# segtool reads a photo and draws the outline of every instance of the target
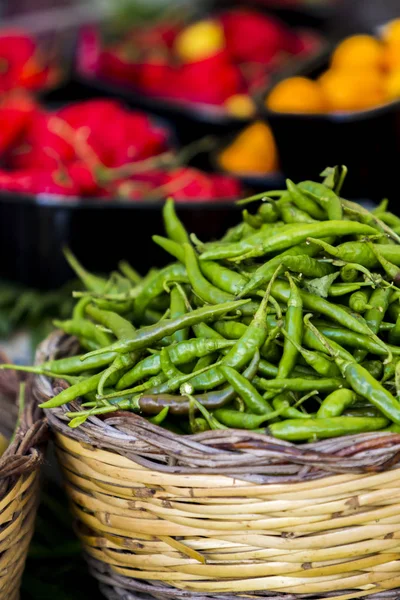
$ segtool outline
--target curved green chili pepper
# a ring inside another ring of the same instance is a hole
[[[169,238],[172,240],[181,244],[184,243],[189,243],[189,237],[182,223],[177,216],[175,209],[174,199],[168,198],[165,203],[163,207],[163,217],[165,229]]]
[[[305,181],[298,184],[300,190],[317,202],[326,212],[330,220],[339,220],[343,218],[343,212],[341,199],[339,197],[333,190],[321,183],[309,181]]]
[[[286,273],[290,286],[290,295],[288,301],[288,307],[285,318],[285,326],[287,333],[285,337],[283,354],[279,364],[277,378],[284,379],[289,376],[295,365],[298,354],[298,350],[296,346],[300,346],[303,335],[303,305],[301,296],[293,280],[288,273]],[[294,344],[291,341],[293,338]]]
[[[310,198],[296,185],[289,179],[287,179],[286,183],[289,194],[292,201],[299,209],[307,213],[315,219],[320,220],[326,220],[326,213],[314,200]]]
[[[268,428],[268,433],[274,437],[288,441],[308,441],[311,439],[323,439],[348,435],[352,435],[374,431],[378,431],[386,427],[389,422],[387,418],[355,417],[351,417],[339,416],[339,417],[319,419],[310,419],[306,420],[296,419],[288,420],[272,424]]]
[[[346,389],[340,389],[334,391],[324,399],[316,415],[317,418],[329,418],[341,416],[345,409],[351,406],[356,401],[356,394],[352,390]]]

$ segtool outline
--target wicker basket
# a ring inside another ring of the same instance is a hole
[[[235,430],[212,431],[190,436],[177,436],[131,413],[120,412],[102,420],[94,417],[77,429],[69,429],[64,407],[46,413],[55,434],[59,460],[62,466],[79,536],[83,542],[91,570],[110,599],[119,600],[182,599],[189,600],[236,600],[240,597],[281,600],[334,598],[342,600],[367,596],[382,600],[400,598],[400,472],[397,468],[400,457],[400,435],[381,433],[351,436],[298,446],[258,434]],[[74,341],[54,333],[39,349],[38,360],[74,352]],[[37,377],[33,393],[42,401],[55,395],[66,384]]]
[[[19,588],[29,544],[34,530],[34,522],[39,492],[38,471],[43,459],[43,445],[47,432],[47,425],[31,393],[31,387],[29,379],[26,388],[25,403],[18,429],[12,442],[0,459],[0,600],[16,600],[19,596]],[[19,382],[17,375],[11,371],[0,371],[0,430],[3,435],[9,438],[14,430],[18,414],[16,399],[18,394]],[[0,363],[9,361],[0,353]]]

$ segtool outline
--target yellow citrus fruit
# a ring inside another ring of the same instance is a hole
[[[272,172],[276,170],[278,165],[277,151],[275,141],[270,128],[267,124],[261,121],[256,121],[249,126],[239,134],[231,144],[221,152],[218,158],[218,162],[223,169],[233,173],[258,175]]]
[[[382,43],[374,37],[367,35],[356,35],[347,38],[338,45],[332,55],[331,62],[331,66],[334,68],[352,69],[356,70],[360,69],[381,68],[384,62],[384,48]]]
[[[395,44],[400,44],[400,19],[395,19],[387,24],[387,25],[384,29],[383,33],[382,38],[386,43],[390,45],[394,43]]]
[[[375,70],[351,72],[334,69],[329,69],[320,77],[319,81],[325,95],[330,110],[335,111],[350,111],[367,109],[384,103],[386,99],[385,90],[385,76],[379,71]]]
[[[318,82],[302,77],[293,77],[282,81],[275,86],[267,98],[266,105],[268,109],[278,112],[301,113],[320,113],[326,110],[326,104],[323,92]]]
[[[255,113],[255,105],[252,99],[248,95],[244,94],[235,94],[230,97],[225,101],[224,105],[228,113],[233,116],[241,118],[252,117]]]
[[[388,100],[394,100],[400,98],[400,68],[398,71],[394,71],[389,74],[386,79],[385,84],[386,95]]]
[[[174,45],[175,51],[183,62],[193,62],[205,59],[221,51],[225,46],[225,40],[224,31],[221,25],[216,20],[201,20],[183,29],[176,39]]]

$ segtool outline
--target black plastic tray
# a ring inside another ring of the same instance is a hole
[[[62,247],[67,244],[87,267],[97,271],[108,272],[116,268],[119,260],[128,259],[139,272],[145,273],[151,266],[159,266],[169,262],[170,257],[151,240],[153,234],[164,235],[160,202],[149,203],[94,200],[64,199],[40,196],[36,197],[4,194],[0,196],[0,254],[3,258],[0,268],[0,278],[8,279],[38,288],[49,289],[59,286],[71,278],[72,274],[62,254]],[[228,227],[237,222],[239,209],[232,201],[202,202],[177,202],[177,211],[190,232],[195,232],[200,239],[208,240],[221,236]]]
[[[274,112],[264,108],[264,116],[272,128],[277,145],[282,170],[286,176],[294,180],[315,179],[325,167],[340,164],[346,165],[350,171],[346,180],[345,194],[357,198],[362,197],[379,200],[386,196],[393,197],[392,209],[396,210],[395,202],[398,191],[398,167],[400,160],[400,101],[395,101],[372,109],[355,112],[316,114],[295,114]],[[301,75],[314,78],[320,75],[328,66],[329,51],[324,56],[309,62],[297,70],[293,69],[284,73],[280,80],[288,76]],[[272,88],[272,84],[265,96]]]

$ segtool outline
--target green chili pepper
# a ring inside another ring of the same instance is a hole
[[[345,389],[338,389],[327,396],[322,403],[317,413],[316,417],[321,419],[337,417],[341,415],[346,408],[354,404],[356,397],[355,393],[351,390]]]
[[[286,391],[279,394],[273,398],[272,403],[274,408],[280,415],[286,419],[307,419],[311,418],[311,415],[302,412],[293,406],[292,405],[292,399],[291,392]]]
[[[187,283],[188,279],[185,268],[180,262],[166,267],[154,275],[143,288],[138,296],[136,297],[134,307],[134,314],[136,321],[140,322],[151,301],[163,293],[168,282],[174,282]]]
[[[362,314],[368,309],[373,308],[368,303],[370,295],[370,290],[366,289],[360,289],[352,294],[349,299],[349,306],[354,312]]]
[[[290,295],[288,301],[288,307],[285,318],[285,326],[288,335],[285,337],[283,354],[279,364],[277,378],[284,379],[289,376],[295,365],[298,352],[296,345],[300,345],[303,335],[303,319],[302,315],[303,305],[301,296],[293,280],[288,273],[286,273],[290,286]],[[294,345],[290,340],[293,339]]]
[[[322,439],[369,432],[370,431],[378,431],[386,427],[389,423],[388,419],[383,417],[379,418],[363,417],[347,417],[342,416],[331,418],[302,420],[298,419],[288,420],[272,424],[268,428],[268,432],[274,437],[288,441],[307,441],[311,439]]]
[[[341,199],[339,197],[333,190],[321,183],[309,181],[305,181],[298,184],[298,187],[307,195],[317,202],[326,212],[330,220],[339,220],[343,218],[343,212]]]
[[[178,286],[174,285],[171,290],[170,297],[170,318],[176,318],[186,313],[187,311],[184,299],[180,290]],[[189,336],[189,329],[185,328],[180,330],[173,333],[172,336],[173,341],[178,343],[187,340]]]
[[[246,299],[237,301],[223,303],[216,306],[204,306],[182,316],[174,319],[166,319],[151,326],[144,327],[139,330],[129,339],[119,340],[108,347],[85,355],[84,359],[90,356],[99,355],[106,351],[115,351],[123,353],[146,347],[150,347],[156,342],[166,336],[170,335],[180,329],[205,321],[210,321],[215,320],[221,315],[238,309],[246,303]]]
[[[183,225],[177,216],[173,199],[172,198],[168,198],[164,205],[163,210],[163,215],[164,223],[167,234],[170,239],[181,244],[184,243],[189,243],[189,237]]]
[[[300,210],[304,211],[313,217],[318,220],[326,220],[326,214],[324,210],[312,199],[307,196],[302,190],[289,179],[287,179],[286,183],[289,194],[292,201]]]
[[[110,336],[102,331],[92,322],[86,319],[75,319],[73,320],[68,320],[64,321],[54,320],[53,323],[56,327],[62,330],[67,334],[76,336],[79,338],[86,338],[96,342],[102,347],[110,344],[111,340]]]
[[[244,402],[248,410],[258,415],[266,415],[269,413],[273,412],[271,407],[267,401],[265,401],[259,393],[245,377],[232,368],[227,366],[221,365],[219,368],[227,382],[232,385],[238,395]]]
[[[64,248],[63,252],[69,264],[79,278],[87,289],[94,292],[98,292],[103,293],[106,287],[107,282],[104,278],[94,275],[87,271],[79,262],[70,250],[69,248]]]
[[[305,242],[309,237],[324,238],[328,236],[363,235],[374,235],[375,231],[372,227],[357,222],[333,220],[331,221],[322,221],[317,223],[303,224],[299,226],[291,224],[277,228],[276,231],[269,234],[261,230],[245,239],[240,242],[226,245],[213,249],[207,250],[200,255],[200,260],[210,260],[230,258],[238,258],[242,260],[246,258],[262,256],[269,253],[281,251],[286,249],[291,246]]]
[[[238,411],[222,408],[224,409],[217,409],[213,414],[217,419],[220,422],[224,425],[231,428],[253,430],[261,426],[264,422],[272,419],[276,417],[278,413],[272,412],[261,416],[249,413],[243,413]]]

